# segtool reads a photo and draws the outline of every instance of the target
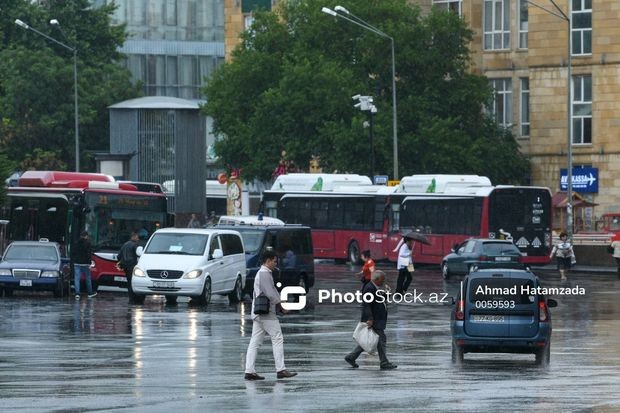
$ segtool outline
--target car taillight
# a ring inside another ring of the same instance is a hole
[[[539,321],[544,322],[548,321],[548,310],[545,302],[541,300],[539,303]]]
[[[458,320],[464,320],[464,302],[463,300],[459,300],[458,302],[457,300],[455,311],[455,319]]]
[[[488,259],[489,258],[485,255],[481,255],[479,258],[479,261],[487,261]]]

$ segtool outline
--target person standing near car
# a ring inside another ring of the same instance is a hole
[[[118,257],[121,269],[124,271],[127,282],[128,296],[130,301],[134,301],[134,296],[131,281],[134,267],[137,265],[138,259],[136,251],[138,246],[139,236],[138,232],[132,232],[129,240],[121,246]]]
[[[377,350],[380,360],[380,370],[387,370],[396,369],[397,365],[390,363],[386,354],[386,345],[387,339],[384,331],[386,327],[388,314],[387,306],[385,302],[385,295],[383,295],[383,300],[378,299],[382,296],[377,292],[383,290],[385,281],[385,274],[382,270],[373,271],[371,281],[366,284],[363,289],[363,295],[370,294],[374,297],[369,303],[365,299],[362,307],[361,322],[366,322],[368,328],[372,328],[379,338],[377,346]],[[360,366],[355,362],[364,350],[359,344],[356,348],[343,359],[354,368],[358,368]]]
[[[398,250],[398,256],[397,263],[398,275],[396,293],[404,294],[407,290],[411,282],[412,278],[411,271],[413,267],[413,240],[410,238],[404,237],[402,241],[394,251]]]
[[[276,267],[278,258],[276,253],[273,249],[268,249],[262,254],[261,259],[262,265],[254,278],[253,299],[251,317],[253,321],[252,332],[252,336],[247,350],[246,357],[245,380],[262,380],[265,378],[257,374],[255,368],[255,364],[258,350],[263,341],[265,334],[268,334],[271,338],[277,374],[278,379],[294,377],[298,373],[287,371],[284,361],[283,340],[280,324],[276,315],[276,305],[279,305],[281,301],[280,295],[275,287],[273,279],[272,272]],[[254,304],[258,295],[265,295],[269,300],[269,310],[268,314],[255,314]]]
[[[570,268],[573,260],[575,256],[573,250],[572,244],[569,242],[567,232],[561,232],[559,236],[560,238],[560,242],[556,243],[551,251],[550,258],[554,256],[556,257],[557,267],[560,273],[561,277],[561,281],[567,281],[566,273]]]
[[[88,296],[89,299],[97,295],[97,293],[93,292],[91,274],[90,269],[92,252],[92,246],[89,240],[89,236],[87,231],[82,231],[80,237],[73,250],[74,276],[75,299],[80,300],[80,283],[82,274],[84,274]]]

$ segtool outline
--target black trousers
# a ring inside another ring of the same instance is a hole
[[[620,258],[615,258],[617,265],[618,270],[617,271],[619,275],[620,273]]]
[[[133,267],[130,269],[125,269],[124,271],[127,281],[128,297],[130,300],[133,299],[133,295],[134,296],[131,283],[133,271]]]
[[[380,360],[380,364],[383,365],[389,364],[389,361],[386,355],[386,340],[387,342],[386,336],[383,330],[374,329],[375,333],[377,333],[379,337],[378,345],[377,346],[377,350]],[[347,356],[353,360],[356,360],[364,350],[359,344],[357,347]]]
[[[401,294],[407,291],[412,279],[412,275],[411,274],[407,269],[406,267],[399,269],[399,273],[398,274],[396,292]]]

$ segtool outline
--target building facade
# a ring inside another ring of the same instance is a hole
[[[126,24],[130,36],[121,49],[127,56],[125,64],[132,74],[133,80],[141,82],[144,86],[144,94],[150,96],[167,96],[188,99],[200,99],[199,91],[205,80],[224,59],[224,0],[113,0],[117,7],[112,20],[117,24]],[[94,0],[95,5],[112,2],[112,0]]]
[[[446,8],[458,13],[467,21],[474,33],[471,49],[475,71],[488,77],[495,92],[489,109],[499,123],[512,130],[523,152],[531,161],[531,184],[550,187],[552,192],[561,191],[561,170],[567,168],[569,141],[572,146],[572,162],[580,181],[573,179],[573,189],[589,201],[598,204],[595,208],[587,207],[576,222],[576,230],[594,230],[599,216],[607,212],[620,211],[620,80],[620,3],[616,0],[555,0],[562,13],[548,0],[533,0],[540,8],[525,0],[421,0],[422,9],[434,6]],[[569,47],[571,55],[571,98],[568,106],[569,83],[568,79]],[[596,185],[585,185],[584,178],[596,181]],[[581,171],[593,171],[595,175],[580,175]],[[572,126],[572,134],[569,130],[569,119]]]

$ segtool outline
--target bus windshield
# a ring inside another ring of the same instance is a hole
[[[130,238],[132,232],[136,232],[140,239],[140,244],[144,245],[151,234],[164,224],[166,217],[165,198],[161,197],[126,195],[88,192],[86,196],[86,202],[90,210],[85,216],[86,229],[89,233],[95,250],[102,250],[106,249],[117,250]]]

